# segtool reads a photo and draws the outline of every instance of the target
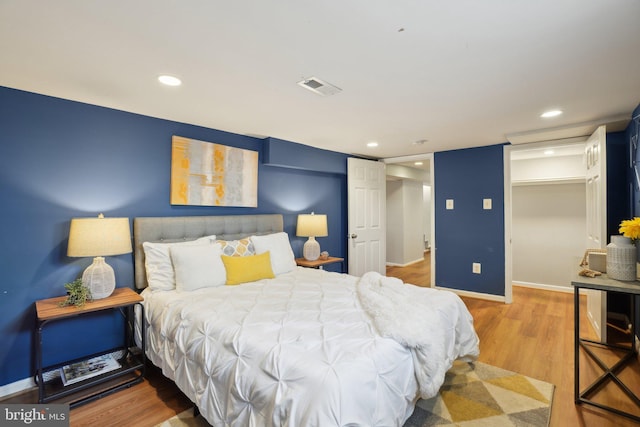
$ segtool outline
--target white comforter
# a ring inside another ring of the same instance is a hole
[[[415,371],[419,386],[420,397],[427,399],[436,395],[444,380],[445,373],[450,369],[454,360],[460,358],[469,361],[475,360],[479,354],[479,340],[473,326],[473,319],[461,299],[452,292],[418,287],[405,284],[397,278],[386,277],[374,272],[368,272],[360,279],[357,289],[361,305],[373,320],[376,328],[382,336],[392,338],[411,349],[415,364]]]
[[[401,426],[411,413],[419,392],[414,365],[415,351],[392,338],[381,336],[369,314],[363,310],[357,293],[358,278],[319,270],[298,268],[275,279],[234,286],[201,289],[190,292],[143,292],[147,323],[147,353],[151,361],[163,370],[199,408],[204,417],[214,426]],[[442,323],[418,325],[424,331],[442,328]],[[448,361],[465,354],[447,354]]]

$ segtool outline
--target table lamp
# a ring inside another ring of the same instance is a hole
[[[71,220],[67,255],[71,257],[94,257],[93,263],[83,271],[82,280],[83,284],[90,289],[93,300],[110,296],[115,288],[115,277],[113,268],[107,264],[104,257],[123,254],[132,252],[132,248],[129,222],[129,218],[105,218],[102,213],[96,218],[75,218]]]
[[[328,235],[327,228],[327,217],[323,214],[317,215],[312,212],[311,214],[302,214],[298,215],[297,224],[297,231],[295,235],[308,238],[303,247],[303,255],[306,260],[311,261],[317,260],[320,255],[320,244],[314,239],[317,237],[324,237]]]

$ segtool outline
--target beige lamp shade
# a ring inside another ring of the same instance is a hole
[[[302,214],[298,215],[297,224],[297,236],[306,237],[323,237],[328,236],[327,225],[327,216],[323,214]]]
[[[109,297],[115,288],[115,277],[113,268],[106,263],[104,257],[132,252],[129,222],[129,218],[105,218],[101,213],[97,218],[76,218],[71,220],[68,248],[67,254],[71,257],[94,257],[93,263],[83,271],[82,282],[90,290],[92,299],[99,299]]]
[[[101,214],[96,218],[75,218],[71,220],[67,255],[71,257],[89,257],[118,255],[132,252],[129,218],[106,218]]]
[[[315,237],[324,237],[328,235],[327,226],[327,218],[325,214],[317,215],[313,213],[309,214],[302,214],[298,215],[296,236],[308,237],[308,238],[303,247],[303,257],[309,261],[314,261],[318,259],[320,255],[320,245],[315,239]]]

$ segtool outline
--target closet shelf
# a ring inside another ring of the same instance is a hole
[[[586,179],[584,176],[579,176],[575,177],[555,178],[551,178],[543,179],[545,178],[538,179],[516,180],[512,180],[512,186],[542,185],[572,184],[585,183]]]

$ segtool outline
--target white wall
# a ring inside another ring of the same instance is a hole
[[[396,265],[405,265],[423,259],[424,243],[423,239],[424,225],[423,189],[421,182],[410,180],[388,180],[387,185],[387,264]]]
[[[422,182],[429,182],[430,178],[429,173],[427,170],[410,167],[405,166],[396,164],[386,164],[386,175],[389,177],[393,177],[401,179],[407,179]]]
[[[423,185],[423,212],[424,218],[423,225],[424,227],[423,232],[424,238],[428,245],[425,249],[430,248],[432,243],[431,234],[431,207],[432,189],[430,185]]]
[[[422,182],[407,180],[403,180],[404,204],[404,264],[422,260],[424,257],[424,217],[423,192],[423,186]]]
[[[403,218],[403,203],[402,180],[389,181],[389,179],[386,184],[386,214],[387,221],[386,244],[387,264],[402,264],[403,256],[403,228],[402,224]]]
[[[543,181],[554,180],[577,179],[584,179],[586,167],[584,163],[582,155],[549,157],[530,159],[512,160],[511,165],[511,178],[513,183],[517,183],[523,181]]]
[[[512,227],[513,257],[513,281],[566,287],[570,288],[571,277],[578,267],[576,261],[583,257],[586,228],[586,191],[584,183],[572,183],[570,184],[549,184],[518,186],[512,187]]]

